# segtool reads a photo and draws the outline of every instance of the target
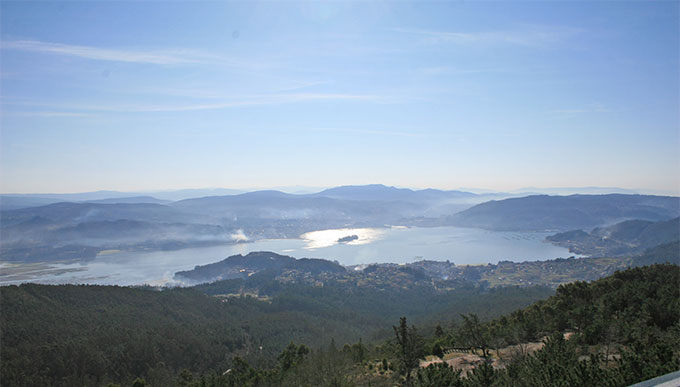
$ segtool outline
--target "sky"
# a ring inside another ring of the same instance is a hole
[[[610,186],[680,194],[679,2],[411,2],[407,1],[229,2],[21,2],[1,1],[0,6],[0,193],[78,192],[100,190],[134,191],[208,187],[330,186],[379,183],[409,187],[453,189],[464,186],[508,191],[526,186],[545,187]]]

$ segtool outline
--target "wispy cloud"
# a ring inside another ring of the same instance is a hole
[[[75,45],[39,41],[35,40],[11,40],[0,42],[0,49],[34,52],[46,54],[63,55],[92,60],[133,63],[142,64],[167,65],[210,64],[245,69],[249,71],[266,68],[272,68],[272,62],[256,61],[249,61],[212,53],[185,49],[125,49]]]
[[[427,135],[422,133],[405,132],[397,131],[376,130],[366,129],[339,128],[316,128],[312,131],[323,132],[350,133],[357,134],[364,134],[386,136],[409,137],[416,137],[420,138],[427,137]]]
[[[275,91],[278,92],[287,92],[309,88],[317,86],[324,85],[331,83],[330,81],[306,81],[301,82],[296,82],[290,86],[281,88]]]
[[[72,112],[107,112],[130,113],[177,112],[207,110],[215,110],[251,106],[320,101],[349,101],[385,103],[390,103],[391,99],[375,95],[332,93],[287,93],[234,98],[235,99],[203,104],[179,104],[157,105],[108,105],[60,104],[20,101],[10,101],[6,100],[1,103],[5,106],[22,106],[43,107],[51,110],[62,110]]]
[[[563,114],[567,115],[572,114],[595,113],[608,113],[612,111],[601,104],[597,103],[591,105],[587,107],[580,108],[566,109],[557,109],[548,111],[548,113],[559,114]]]
[[[347,94],[331,93],[289,93],[287,94],[281,94],[249,97],[213,103],[205,104],[166,105],[150,106],[133,106],[113,108],[109,109],[105,107],[97,107],[90,110],[107,110],[123,112],[172,112],[206,110],[215,110],[248,106],[280,104],[293,103],[311,101],[328,101],[332,100],[339,101],[369,101],[378,102],[384,99],[374,95]]]
[[[214,84],[209,85],[205,84],[186,87],[158,87],[140,88],[135,92],[141,94],[148,94],[156,96],[168,96],[197,99],[200,100],[234,100],[242,97],[235,97],[235,92],[225,93],[224,88]],[[327,84],[332,83],[329,81],[300,81],[295,80],[282,83],[285,85],[277,88],[271,88],[262,92],[263,95],[281,94]]]
[[[55,111],[15,111],[13,112],[3,112],[3,114],[8,114],[17,116],[40,117],[81,117],[90,116],[93,114],[77,112]]]
[[[2,41],[1,49],[6,49],[74,56],[87,59],[96,60],[151,64],[166,65],[171,65],[193,63],[198,63],[202,62],[200,55],[188,51],[178,50],[132,50],[103,48],[90,46],[70,45],[65,44],[44,42],[33,40],[16,40],[12,41]]]
[[[551,44],[564,39],[577,33],[578,30],[569,28],[547,27],[531,27],[513,30],[495,31],[463,32],[453,31],[439,31],[416,29],[395,29],[395,31],[422,37],[425,42],[433,44],[440,43],[450,43],[462,45],[487,44],[504,44],[524,46],[539,46]]]
[[[427,75],[440,75],[444,74],[451,75],[461,75],[476,74],[499,73],[506,73],[511,71],[506,68],[476,68],[478,69],[470,68],[466,69],[447,66],[436,66],[434,67],[426,67],[419,69],[420,72]]]

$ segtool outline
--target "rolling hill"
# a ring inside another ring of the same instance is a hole
[[[606,227],[598,227],[589,232],[581,230],[575,230],[553,235],[545,239],[557,245],[569,248],[574,253],[592,256],[616,256],[639,253],[646,249],[680,240],[680,218],[675,218],[667,221],[654,222],[642,220],[630,220]]]
[[[652,221],[668,220],[680,215],[680,198],[664,196],[636,195],[612,194],[608,195],[581,195],[559,196],[538,195],[487,202],[477,205],[447,218],[451,225],[506,231],[565,231],[579,229],[589,229],[632,219]]]

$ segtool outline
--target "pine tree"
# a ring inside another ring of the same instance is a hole
[[[408,327],[405,317],[400,318],[400,323],[399,327],[393,326],[397,341],[400,351],[399,355],[400,369],[400,374],[405,376],[406,379],[405,386],[411,386],[411,373],[414,368],[418,367],[420,357],[421,359],[423,353],[422,344],[422,340],[418,335],[415,326]]]

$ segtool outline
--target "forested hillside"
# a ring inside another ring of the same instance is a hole
[[[276,364],[277,355],[292,341],[316,348],[327,345],[334,340],[338,345],[355,342],[362,338],[368,343],[390,337],[390,323],[404,314],[420,322],[432,321],[435,316],[456,316],[460,313],[477,313],[489,317],[497,316],[551,295],[552,291],[545,287],[505,288],[489,291],[462,282],[454,293],[438,294],[431,289],[415,286],[387,290],[373,287],[358,287],[354,284],[330,283],[322,287],[312,285],[283,283],[266,276],[267,272],[252,277],[251,290],[258,298],[245,294],[233,294],[233,280],[204,285],[195,289],[166,289],[60,285],[52,286],[31,284],[1,287],[2,311],[0,316],[2,364],[0,382],[3,386],[86,385],[105,385],[110,382],[129,384],[139,376],[156,386],[171,386],[184,368],[195,374],[223,371],[233,366],[233,357],[239,356],[255,366],[269,368]]]
[[[397,384],[417,386],[626,386],[680,369],[680,267],[673,265],[655,265],[618,272],[607,278],[590,283],[579,282],[559,287],[556,295],[525,308],[483,323],[475,314],[464,315],[462,322],[448,329],[437,326],[433,335],[424,338],[416,326],[408,326],[405,317],[394,328],[394,339],[369,350],[360,343],[345,347],[339,352],[330,347],[308,355],[306,348],[291,346],[279,356],[280,363],[272,369],[256,369],[243,362],[226,374],[205,375],[193,385],[224,386],[274,386],[282,382],[292,385],[356,385],[389,386]],[[336,369],[327,364],[328,358],[335,359]],[[287,362],[292,352],[296,353],[295,362]],[[430,359],[426,364],[421,361],[426,356]],[[325,375],[314,370],[326,370]],[[466,355],[460,352],[476,353]]]
[[[464,345],[489,351],[482,366],[475,369],[465,383],[475,385],[514,385],[521,386],[560,385],[624,386],[680,369],[680,267],[673,265],[656,265],[626,270],[592,283],[577,282],[559,287],[555,295],[544,301],[540,301],[529,307],[483,324],[477,323],[475,316],[471,316],[457,329],[438,340],[437,345]],[[545,346],[533,355],[522,354],[505,366],[494,369],[487,366],[496,362],[489,350],[509,344],[520,344],[535,341],[546,337]],[[449,368],[441,368],[433,374],[450,373]]]
[[[189,289],[166,289],[32,284],[2,287],[1,348],[2,363],[0,383],[4,386],[81,385],[133,385],[190,385],[201,386],[354,385],[390,386],[396,384],[474,386],[499,385],[535,386],[556,384],[558,380],[567,385],[625,385],[679,369],[680,337],[680,266],[657,265],[626,270],[592,283],[578,282],[560,286],[552,297],[529,304],[552,294],[547,288],[500,287],[489,290],[463,282],[452,292],[437,294],[426,288],[384,289],[337,282],[319,286],[281,282],[259,277],[260,290],[252,296],[243,293],[242,279],[226,280]],[[448,348],[465,348],[475,354],[461,355]],[[397,323],[402,315],[417,326]],[[418,364],[427,357],[431,367],[423,368]],[[470,364],[461,369],[459,355]]]

